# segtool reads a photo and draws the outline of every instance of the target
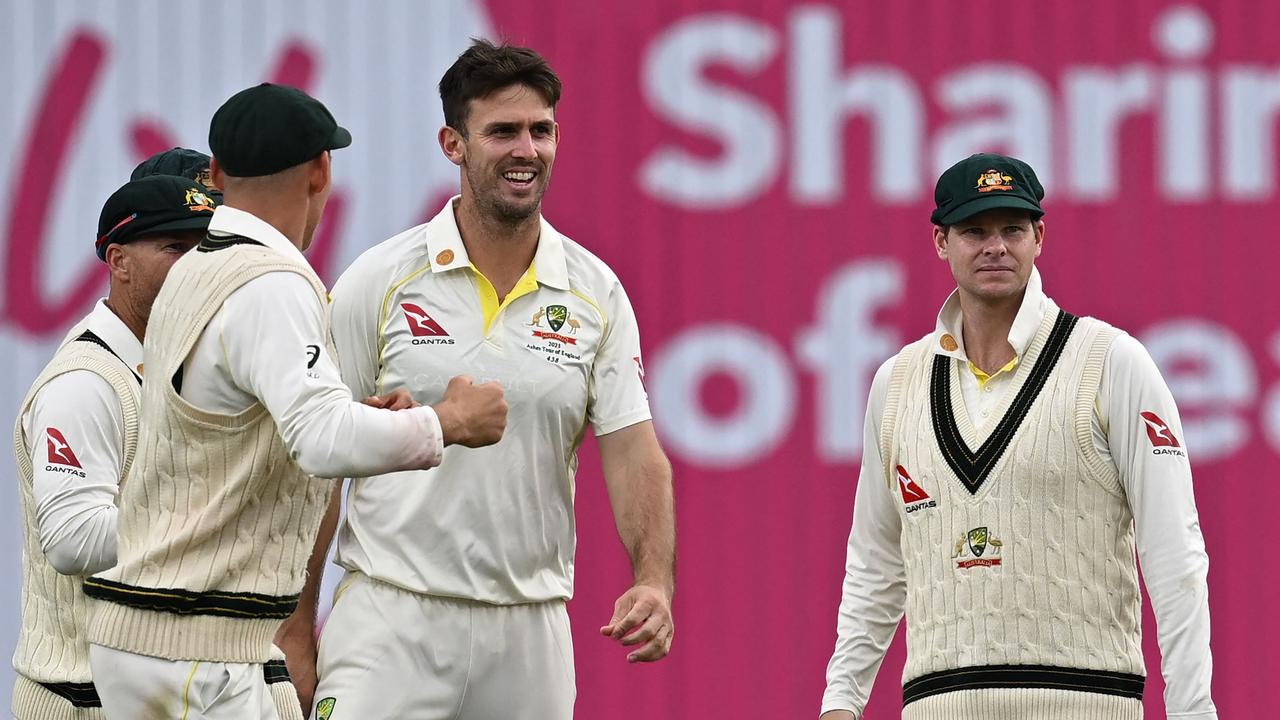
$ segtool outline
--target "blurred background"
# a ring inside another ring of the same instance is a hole
[[[105,270],[92,251],[99,208],[140,159],[177,144],[206,151],[211,113],[233,92],[266,79],[296,85],[323,99],[356,141],[335,155],[335,191],[309,259],[330,284],[361,250],[435,214],[459,182],[434,140],[442,119],[435,83],[474,35],[538,48],[563,77],[562,141],[543,213],[557,228],[599,254],[621,276],[639,316],[655,421],[676,469],[679,563],[674,654],[654,666],[629,666],[622,649],[595,634],[630,579],[590,440],[578,478],[579,546],[573,616],[581,718],[816,718],[835,626],[868,386],[875,367],[901,345],[930,331],[952,280],[929,246],[932,185],[942,168],[976,150],[1021,156],[1036,168],[1047,189],[1046,246],[1039,264],[1048,294],[1073,313],[1099,316],[1141,338],[1161,366],[1181,407],[1209,555],[1216,701],[1222,718],[1271,718],[1264,700],[1277,673],[1277,511],[1280,444],[1280,304],[1276,134],[1280,103],[1280,4],[1265,2],[1100,2],[680,0],[619,3],[492,0],[101,2],[6,0],[0,7],[0,426],[12,427],[17,405],[65,330],[106,292]],[[0,656],[10,657],[18,625],[20,532],[13,462],[0,463]],[[881,671],[867,718],[899,717],[900,637]],[[1147,610],[1148,717],[1164,718],[1158,652]],[[0,668],[0,707],[7,708],[12,671]]]

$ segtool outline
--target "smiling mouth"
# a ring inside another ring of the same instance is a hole
[[[527,187],[532,184],[537,175],[534,171],[522,170],[524,171],[507,171],[502,174],[503,179],[517,187]]]

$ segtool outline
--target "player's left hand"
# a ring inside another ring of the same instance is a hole
[[[372,407],[396,411],[420,406],[420,403],[416,402],[409,391],[403,388],[399,388],[389,393],[379,396],[372,396],[362,399],[361,403]]]
[[[314,693],[318,683],[317,670],[317,645],[314,632],[302,629],[294,629],[282,626],[282,632],[278,633],[274,642],[285,654],[287,671],[298,695],[304,719],[310,715]]]
[[[671,599],[666,591],[651,585],[638,584],[632,587],[615,602],[613,615],[609,623],[600,629],[602,635],[618,640],[624,646],[639,646],[627,655],[628,662],[653,662],[661,659],[669,653],[674,635],[674,627],[671,610]]]

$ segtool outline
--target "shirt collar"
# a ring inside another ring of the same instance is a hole
[[[1041,279],[1038,269],[1033,268],[1023,299],[1008,335],[1008,340],[1018,358],[1023,355],[1038,331],[1050,301],[1043,292]],[[934,349],[936,353],[967,361],[962,332],[962,313],[957,289],[949,297],[940,310],[934,334]]]
[[[104,299],[100,299],[86,319],[85,328],[91,331],[107,344],[114,353],[132,370],[140,375],[143,361],[143,345],[128,327],[106,304]]]
[[[208,231],[211,235],[238,235],[257,241],[271,249],[310,266],[300,249],[273,226],[249,212],[223,204],[215,210],[210,220]]]
[[[443,208],[428,224],[426,230],[427,249],[433,274],[472,266],[458,229],[454,208],[456,202],[460,199],[460,195],[450,199]],[[540,284],[564,290],[569,289],[567,262],[564,250],[564,237],[540,216],[540,231],[538,244],[533,261],[537,279]]]

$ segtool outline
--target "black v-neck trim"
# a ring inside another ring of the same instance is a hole
[[[265,246],[264,243],[242,236],[236,235],[206,235],[195,249],[199,252],[212,252],[229,248],[236,245],[250,245]]]
[[[73,341],[80,341],[98,345],[114,356],[129,369],[130,373],[141,386],[142,379],[133,368],[129,368],[127,363],[99,336],[90,330],[86,329],[82,334],[76,337]]]
[[[933,428],[942,454],[948,465],[973,496],[977,494],[997,462],[1006,450],[1053,371],[1078,320],[1076,316],[1060,310],[1051,332],[1025,382],[1012,403],[992,433],[976,452],[970,449],[964,440],[956,423],[950,388],[950,356],[935,355],[930,386],[930,399]]]

